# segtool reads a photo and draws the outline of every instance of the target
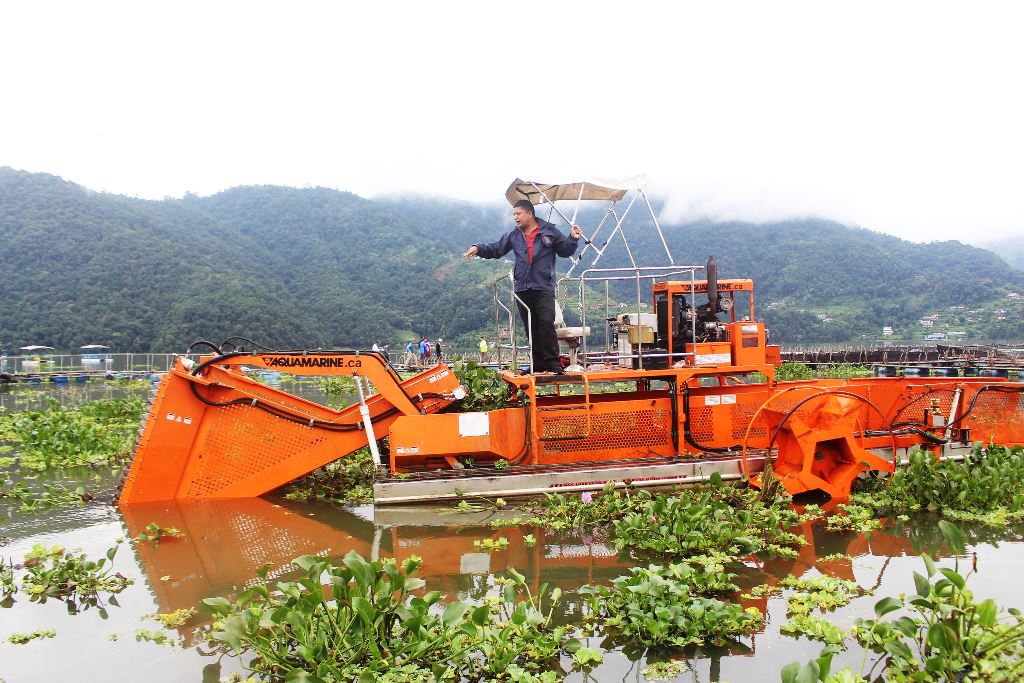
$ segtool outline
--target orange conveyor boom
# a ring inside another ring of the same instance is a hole
[[[118,501],[120,505],[178,499],[218,499],[255,497],[268,492],[369,444],[358,403],[338,411],[249,379],[241,367],[275,370],[305,375],[362,377],[370,382],[377,391],[365,399],[376,439],[387,435],[391,425],[399,416],[429,414],[446,408],[459,396],[460,384],[453,371],[442,363],[403,381],[378,353],[341,353],[276,352],[264,354],[237,353],[205,358],[198,367],[181,357],[161,381],[141,431],[135,453]]]

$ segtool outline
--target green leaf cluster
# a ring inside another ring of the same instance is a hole
[[[797,522],[798,514],[789,507],[788,499],[780,496],[766,502],[742,493],[718,479],[707,486],[684,490],[672,495],[658,494],[642,504],[637,512],[631,512],[613,522],[615,532],[614,543],[620,549],[682,557],[697,554],[717,553],[735,557],[766,550],[774,551],[800,543],[803,539],[787,530]]]
[[[915,594],[909,596],[885,597],[875,605],[876,619],[858,619],[854,628],[854,637],[866,647],[888,656],[888,679],[896,681],[1018,681],[1024,673],[1024,614],[1013,608],[1002,612],[993,599],[977,602],[966,585],[968,579],[953,569],[937,567],[928,555],[922,555],[927,574],[914,573]],[[944,531],[952,544],[957,545],[960,531],[950,524]]]
[[[144,402],[138,397],[103,399],[67,409],[49,398],[44,409],[7,413],[0,416],[0,433],[17,447],[17,455],[20,466],[35,469],[61,468],[109,463],[127,454],[140,425]]]
[[[555,680],[559,654],[579,651],[580,642],[567,638],[565,628],[552,624],[552,613],[562,591],[541,586],[534,595],[522,574],[510,569],[507,578],[499,578],[500,595],[488,597],[479,606],[457,601],[444,604],[444,596],[436,591],[423,593],[424,581],[413,576],[421,561],[413,555],[399,566],[394,560],[370,562],[352,551],[337,565],[326,559],[303,555],[294,562],[306,575],[296,582],[279,582],[273,591],[262,585],[247,589],[233,601],[212,597],[202,602],[217,618],[211,638],[234,652],[247,651],[253,656],[248,665],[254,672],[276,679],[295,681],[413,681],[443,679],[478,680],[506,676],[511,680],[530,682]]]
[[[113,569],[113,562],[118,546],[114,546],[107,550],[105,557],[96,560],[90,559],[83,553],[70,553],[60,546],[45,547],[37,543],[25,556],[23,565],[25,573],[22,578],[22,588],[33,602],[45,602],[49,598],[63,599],[77,609],[99,604],[99,593],[118,593],[134,582]]]
[[[585,586],[580,593],[588,597],[589,610],[600,619],[602,624],[627,640],[650,646],[684,646],[708,643],[721,644],[740,636],[752,633],[763,623],[763,617],[757,608],[746,608],[708,596],[736,592],[739,588],[731,582],[735,575],[727,572],[713,559],[701,557],[701,561],[633,568],[625,575],[614,579],[611,586]]]
[[[1005,526],[1024,517],[1024,449],[1018,446],[985,445],[977,444],[967,458],[960,461],[937,459],[933,453],[916,447],[909,454],[909,464],[897,470],[890,478],[874,481],[874,490],[867,493],[854,495],[853,500],[876,511],[905,512],[926,511],[939,513],[949,518],[980,522],[995,526]]]

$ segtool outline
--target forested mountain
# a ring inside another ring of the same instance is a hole
[[[3,249],[3,276],[0,280],[0,343],[10,351],[28,343],[45,344],[69,350],[86,343],[106,343],[121,351],[176,350],[197,339],[219,340],[238,333],[277,348],[367,347],[376,339],[394,344],[415,334],[467,339],[494,322],[489,281],[509,267],[504,263],[462,260],[460,254],[471,242],[494,239],[511,225],[506,209],[408,197],[370,200],[330,189],[296,189],[266,186],[236,188],[212,196],[153,201],[96,193],[55,177],[0,168],[0,243]],[[819,220],[771,224],[709,223],[666,226],[666,234],[677,263],[702,263],[714,253],[722,277],[753,277],[758,287],[759,317],[766,317],[777,341],[847,340],[877,334],[882,325],[912,328],[918,317],[954,306],[998,306],[1011,291],[1024,292],[1024,273],[1011,269],[994,254],[955,242],[919,244]],[[627,234],[638,255],[663,264],[660,241],[639,222],[627,223]],[[990,326],[992,335],[1011,338],[1024,334],[1017,309]],[[622,265],[622,250],[610,246],[606,264]],[[599,216],[587,212],[579,218],[589,231]]]

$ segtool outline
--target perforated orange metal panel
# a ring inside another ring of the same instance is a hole
[[[338,411],[253,381],[231,364],[269,364],[274,361],[301,362],[302,371],[355,375],[371,380],[377,392],[365,399],[376,439],[385,436],[393,421],[402,414],[432,413],[452,404],[451,392],[460,385],[455,374],[442,364],[403,382],[378,355],[314,354],[269,355],[233,357],[205,368],[201,376],[194,375],[180,363],[165,376],[147,421],[119,501],[122,505],[163,500],[249,497],[261,495],[368,444],[358,404]]]
[[[189,498],[215,497],[221,491],[241,479],[249,479],[292,458],[300,458],[310,449],[323,443],[328,438],[328,433],[308,426],[282,420],[250,406],[236,405],[214,410],[207,437],[198,451],[198,466],[192,473],[185,496]]]
[[[669,411],[657,409],[626,412],[595,413],[591,419],[590,434],[586,438],[544,442],[544,451],[551,453],[573,453],[628,449],[644,449],[648,447],[668,445],[670,437]],[[582,435],[586,433],[586,417],[579,414],[543,418],[542,426],[543,438],[548,439]]]

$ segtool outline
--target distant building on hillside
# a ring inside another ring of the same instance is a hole
[[[882,328],[882,335],[885,336],[891,336],[895,333],[894,332],[893,328],[889,326],[886,326]]]
[[[929,319],[920,319],[919,322],[920,326],[926,328],[930,328],[934,326],[934,321]]]

